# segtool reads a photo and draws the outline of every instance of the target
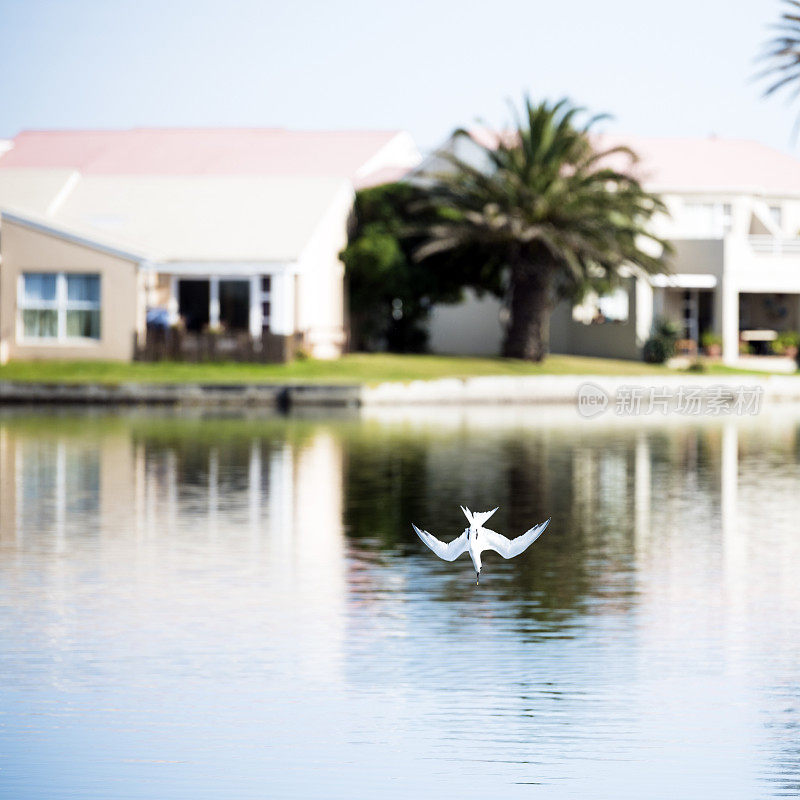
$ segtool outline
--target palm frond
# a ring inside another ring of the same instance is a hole
[[[796,100],[800,91],[800,2],[796,0],[783,0],[783,11],[778,22],[771,27],[775,35],[768,40],[758,60],[765,66],[753,76],[755,80],[768,82],[763,92],[763,97],[771,97],[790,87],[795,87],[788,99],[790,103]],[[796,138],[797,128],[800,123],[800,114],[796,123],[793,138]]]

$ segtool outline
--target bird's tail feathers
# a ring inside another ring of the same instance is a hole
[[[494,508],[490,511],[484,512],[472,512],[467,508],[461,506],[462,510],[470,523],[476,527],[480,527],[497,511],[499,507]]]

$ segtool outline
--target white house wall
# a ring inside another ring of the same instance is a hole
[[[296,329],[305,334],[310,354],[317,358],[334,358],[341,354],[345,342],[344,315],[344,266],[339,258],[339,253],[346,248],[354,198],[353,190],[348,184],[344,184],[320,221],[297,263]]]
[[[745,245],[731,242],[727,245],[728,271],[735,280],[740,292],[757,292],[793,293],[800,291],[800,252],[791,255],[779,254],[765,254],[755,253]]]

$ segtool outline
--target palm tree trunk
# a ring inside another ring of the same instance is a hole
[[[549,351],[549,330],[552,305],[549,269],[538,270],[528,265],[527,267],[513,269],[510,310],[510,318],[503,347],[503,355],[507,357],[523,359],[537,362],[543,360]]]

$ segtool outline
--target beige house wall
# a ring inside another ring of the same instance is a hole
[[[136,262],[35,229],[4,219],[0,236],[2,263],[0,267],[0,353],[7,359],[94,359],[129,360],[133,357],[134,333],[144,331],[143,281]],[[20,276],[26,272],[94,273],[100,275],[101,297],[100,339],[96,341],[32,342],[18,342],[18,322],[17,289]]]

